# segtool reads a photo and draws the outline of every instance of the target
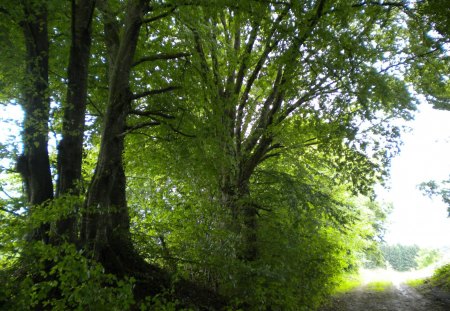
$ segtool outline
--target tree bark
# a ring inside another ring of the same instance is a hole
[[[49,111],[50,107],[48,93],[48,68],[49,46],[47,24],[47,9],[44,3],[39,5],[25,1],[23,5],[25,18],[21,23],[26,45],[26,79],[27,83],[24,87],[24,97],[22,105],[25,113],[24,122],[23,140],[24,152],[18,162],[18,168],[24,180],[28,201],[31,211],[53,198],[53,189],[48,150],[48,131]],[[48,224],[43,224],[28,237],[32,240],[48,239]]]
[[[58,172],[57,195],[79,195],[81,191],[80,185],[81,179],[82,157],[88,82],[88,72],[91,42],[92,40],[91,33],[93,13],[95,6],[95,0],[72,0],[71,29],[71,43],[68,70],[68,86],[66,103],[64,107],[64,112],[62,138],[58,147]],[[76,214],[78,207],[74,206],[72,212],[66,217],[57,222],[57,230],[58,238],[65,235],[69,242],[75,242],[77,236],[76,225]]]
[[[224,182],[221,187],[222,199],[222,205],[225,208],[230,210],[232,223],[230,225],[230,229],[234,231],[241,236],[239,245],[237,245],[237,256],[242,260],[249,262],[257,260],[259,251],[258,250],[258,238],[257,240],[258,221],[257,206],[251,201],[249,188],[250,180],[248,179],[242,179],[234,177],[230,172],[226,172],[222,178]],[[242,163],[239,163],[238,167],[242,167]]]
[[[109,272],[121,275],[145,265],[143,260],[136,253],[132,243],[130,231],[130,222],[126,197],[126,182],[123,163],[124,140],[126,127],[126,118],[130,109],[132,98],[132,94],[130,90],[129,80],[143,16],[147,8],[147,0],[132,0],[128,2],[125,16],[124,27],[120,36],[113,32],[119,28],[114,19],[107,15],[107,3],[103,2],[102,6],[105,22],[105,32],[107,45],[110,52],[109,91],[107,110],[105,114],[100,150],[94,175],[89,188],[85,203],[86,212],[83,217],[82,242],[95,258],[102,263]]]

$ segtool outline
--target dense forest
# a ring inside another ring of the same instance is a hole
[[[0,104],[7,110],[19,105],[24,113],[20,132],[1,145],[0,244],[0,310],[311,310],[315,310],[345,275],[356,268],[363,253],[375,249],[382,235],[386,208],[374,202],[373,186],[389,176],[389,161],[400,149],[401,120],[410,120],[420,98],[440,109],[449,109],[450,87],[449,81],[450,7],[447,0],[412,1],[308,0],[0,0]],[[2,120],[14,122],[14,116],[2,115]]]

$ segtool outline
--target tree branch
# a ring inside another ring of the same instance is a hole
[[[142,23],[150,23],[163,18],[166,17],[172,13],[176,10],[176,6],[168,11],[152,17],[147,18],[142,21]]]
[[[143,57],[136,61],[132,64],[133,67],[145,62],[160,60],[167,60],[190,56],[192,54],[183,52],[179,52],[177,53],[161,53],[147,56]]]
[[[382,1],[384,2],[376,1],[366,1],[364,2],[363,2],[352,5],[354,7],[359,7],[367,5],[373,5],[384,6],[403,7],[406,5],[402,2]]]
[[[203,48],[198,30],[194,29],[192,29],[192,30],[194,37],[195,44],[195,48],[200,58],[201,70],[201,75],[205,82],[207,83],[209,79],[208,80],[208,75],[210,71],[209,68],[206,58],[206,56]]]
[[[254,170],[262,160],[267,153],[273,140],[273,137],[269,134],[270,135],[266,135],[260,139],[259,143],[254,151],[250,156],[245,162],[245,166],[242,173],[243,177],[241,178],[249,178],[253,172]]]
[[[134,100],[139,99],[143,97],[169,92],[175,90],[180,89],[180,87],[178,86],[170,86],[165,88],[147,91],[141,93],[135,94],[133,94],[131,99]]]
[[[87,96],[87,99],[90,105],[92,105],[97,112],[98,114],[98,116],[103,117],[104,117],[104,115],[100,109],[95,105],[90,96]]]
[[[240,38],[240,31],[241,29],[240,24],[240,20],[237,15],[235,17],[234,26],[233,24],[234,30],[234,42],[233,39],[233,34],[227,29],[225,17],[222,13],[220,17],[223,26],[226,30],[225,34],[226,40],[228,46],[233,46],[233,49],[227,49],[227,59],[233,59],[237,60],[238,58],[241,43]],[[227,79],[225,88],[226,96],[229,96],[231,93],[236,75],[236,70],[235,66],[229,63],[228,70]],[[232,26],[230,20],[230,27]]]
[[[168,123],[167,124],[171,129],[172,130],[178,134],[182,135],[183,136],[191,138],[195,138],[196,136],[197,135],[187,134],[185,133],[176,128],[172,125]]]
[[[235,93],[238,94],[242,86],[243,81],[248,65],[247,63],[250,55],[259,30],[259,26],[260,20],[253,22],[249,38],[243,54],[242,61],[236,78]],[[240,46],[240,38],[237,37],[240,36],[240,30],[236,35],[234,49],[236,53],[236,57],[238,57],[237,53],[239,52]]]
[[[216,46],[217,42],[217,37],[215,31],[216,28],[217,30],[217,23],[214,19],[213,21],[213,25],[212,29],[210,33],[210,37],[211,37],[209,42],[211,43],[210,54],[212,62],[212,66],[214,78],[214,82],[217,87],[219,91],[219,96],[222,96],[224,91],[223,92],[222,79],[220,75],[219,64],[219,63],[217,55],[217,50]]]
[[[277,27],[284,17],[288,12],[288,7],[278,16],[274,24],[275,24],[271,30],[270,34],[267,39],[263,52],[260,57],[257,63],[248,80],[243,94],[241,98],[240,105],[245,105],[249,95],[251,89],[261,70],[269,55],[278,44],[279,39],[272,42],[272,38],[275,33]],[[234,91],[239,92],[239,90],[237,89]]]
[[[162,124],[158,121],[153,120],[153,121],[144,122],[137,124],[133,126],[127,126],[122,134],[119,135],[122,136],[123,136],[135,130],[140,129],[146,127],[150,127],[159,125]]]
[[[16,216],[21,216],[21,215],[13,211],[7,209],[3,207],[0,207],[0,210],[13,215]]]
[[[130,114],[141,116],[158,116],[167,119],[175,119],[175,117],[171,115],[158,111],[147,111],[137,110],[134,110],[130,111]]]
[[[279,91],[280,87],[285,83],[283,76],[283,72],[282,68],[279,68],[275,82],[271,93],[265,101],[256,125],[249,136],[245,143],[244,147],[246,152],[250,152],[256,145],[261,137],[273,121],[273,118],[281,106],[284,96],[284,92]]]

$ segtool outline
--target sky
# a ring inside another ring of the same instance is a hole
[[[439,181],[450,177],[450,111],[434,110],[429,104],[420,104],[414,121],[406,123],[413,130],[402,135],[403,144],[401,153],[392,160],[390,181],[388,183],[391,189],[377,189],[378,199],[387,202],[392,202],[394,208],[388,219],[387,232],[384,239],[390,244],[399,243],[409,245],[416,244],[422,247],[437,248],[446,246],[450,247],[450,218],[448,218],[447,206],[438,198],[431,199],[423,195],[416,185],[426,181],[433,180]]]

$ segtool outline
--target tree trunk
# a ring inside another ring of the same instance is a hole
[[[122,156],[124,145],[124,137],[125,123],[130,97],[128,89],[116,90],[112,89],[110,95],[110,106],[105,116],[105,120],[100,151],[95,172],[89,188],[85,204],[86,210],[83,237],[87,248],[92,251],[96,259],[108,266],[112,272],[123,274],[125,270],[124,259],[133,254],[129,226],[129,218],[125,192],[126,184]]]
[[[249,262],[254,261],[258,258],[257,231],[257,210],[256,205],[250,200],[249,180],[237,180],[229,176],[222,178],[228,182],[223,185],[221,190],[222,194],[222,205],[231,211],[232,219],[230,226],[231,229],[241,236],[240,243],[237,247],[237,256],[241,259]]]
[[[134,269],[138,269],[146,264],[136,253],[132,243],[130,231],[130,222],[126,197],[126,183],[123,162],[124,140],[126,125],[126,119],[131,105],[132,97],[129,84],[130,74],[143,16],[147,8],[145,0],[134,0],[128,2],[123,31],[120,36],[107,37],[106,41],[110,52],[109,95],[107,109],[105,116],[100,150],[95,173],[90,185],[85,203],[86,211],[83,218],[82,241],[86,248],[91,251],[94,257],[103,264],[108,271],[119,275],[123,275]],[[106,37],[111,31],[118,30],[118,26],[109,23],[114,23],[115,19],[110,16],[105,16]],[[109,13],[104,11],[104,15]]]
[[[58,147],[58,173],[57,195],[60,196],[68,194],[73,195],[79,195],[81,191],[80,185],[81,179],[82,155],[87,97],[88,75],[91,41],[91,26],[95,4],[95,0],[72,0],[71,31],[71,43],[68,70],[68,86],[66,103],[64,109],[64,113],[62,139]],[[76,213],[78,208],[74,206],[71,213],[65,218],[57,222],[57,230],[58,238],[65,235],[69,242],[75,242],[77,236],[76,223]]]
[[[26,49],[26,79],[28,83],[24,87],[24,97],[22,105],[25,113],[23,137],[24,152],[18,161],[18,169],[24,180],[27,195],[31,210],[53,198],[53,188],[48,151],[48,131],[49,111],[50,107],[48,93],[48,67],[49,47],[47,27],[47,10],[44,4],[36,5],[25,0],[24,5],[25,18],[21,23],[25,39]],[[42,239],[48,240],[48,224],[43,224],[28,237],[32,240]]]

